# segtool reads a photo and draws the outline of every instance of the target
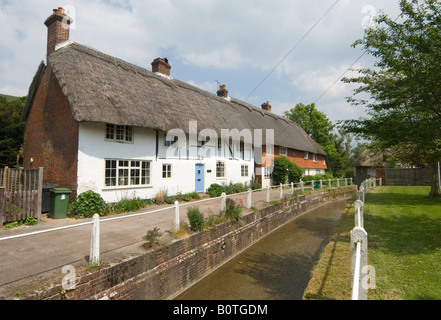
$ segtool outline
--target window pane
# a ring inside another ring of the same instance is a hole
[[[106,139],[110,139],[113,140],[114,138],[114,125],[110,124],[107,124],[106,129]]]
[[[128,126],[126,126],[126,132],[125,141],[130,142],[132,141],[132,127]]]

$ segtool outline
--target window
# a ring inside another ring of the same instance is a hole
[[[132,142],[133,140],[133,132],[132,127],[128,126],[122,126],[110,124],[106,124],[106,140],[109,140],[119,142]]]
[[[176,136],[171,136],[172,139],[171,140],[167,140],[167,134],[164,134],[164,146],[169,147],[173,145],[178,141],[178,137]]]
[[[168,164],[164,164],[163,166],[162,177],[165,178],[171,178],[172,176],[172,165]]]
[[[289,155],[288,154],[287,148],[283,147],[280,147],[279,150],[279,155],[285,156]]]
[[[219,178],[224,178],[225,176],[225,163],[220,161],[218,161],[216,165],[216,177]]]
[[[313,154],[313,162],[317,162],[318,161],[317,158],[317,154]]]
[[[248,177],[248,167],[249,169],[248,165],[242,165],[241,168],[241,176],[244,177]]]
[[[304,152],[304,159],[307,160],[308,160],[309,156],[309,152]]]
[[[264,167],[264,177],[267,178],[271,178],[272,176],[272,167]]]
[[[117,160],[106,160],[105,177],[105,187],[129,186],[150,185],[150,162],[146,161]]]
[[[266,144],[266,153],[267,155],[271,155],[273,154],[273,150],[274,146],[271,144]]]

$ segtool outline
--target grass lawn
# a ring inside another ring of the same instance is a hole
[[[375,268],[376,276],[376,290],[370,290],[369,299],[376,300],[426,300],[433,299],[441,301],[441,200],[428,197],[430,187],[400,187],[385,186],[371,189],[366,197],[365,212],[365,228],[368,234],[368,252],[369,264]],[[304,299],[332,299],[343,300],[351,298],[350,276],[350,231],[354,226],[353,203],[349,203],[336,229],[313,272],[311,280],[304,294]]]

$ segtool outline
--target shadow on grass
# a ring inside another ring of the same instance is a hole
[[[373,193],[368,195],[366,202],[368,206],[365,212],[365,227],[369,235],[369,246],[373,249],[381,249],[382,251],[401,255],[409,255],[423,253],[428,253],[441,247],[441,200],[418,194],[390,193]],[[370,212],[371,205],[378,206],[384,211],[379,212],[376,207],[374,212]]]

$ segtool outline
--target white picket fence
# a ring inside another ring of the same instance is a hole
[[[357,193],[357,199],[354,204],[355,209],[354,212],[354,220],[355,226],[351,232],[351,272],[352,276],[351,280],[352,290],[352,300],[368,300],[368,292],[369,286],[367,282],[369,278],[368,275],[370,268],[368,264],[368,235],[364,227],[364,211],[365,197],[368,190],[377,186],[377,180],[380,187],[382,184],[382,179],[371,178],[366,180],[361,184],[358,192]]]

